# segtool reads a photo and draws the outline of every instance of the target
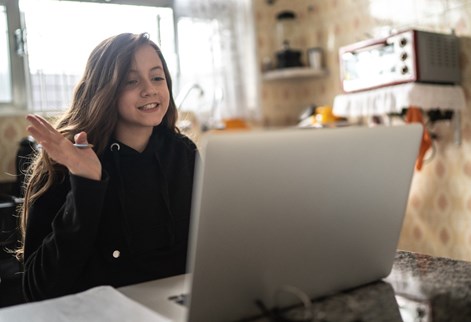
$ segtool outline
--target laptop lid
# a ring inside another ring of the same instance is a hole
[[[284,287],[294,288],[314,298],[331,294],[378,280],[388,275],[392,266],[406,208],[411,180],[423,129],[420,124],[380,127],[349,127],[330,129],[298,129],[207,135],[202,152],[202,158],[197,164],[193,202],[193,218],[190,243],[189,270],[192,274],[188,316],[188,321],[232,321],[259,314],[255,301],[260,299],[269,307],[292,304],[293,298],[277,296]]]

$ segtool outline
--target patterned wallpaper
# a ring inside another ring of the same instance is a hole
[[[434,155],[429,150],[429,157],[421,171],[414,174],[405,220],[398,248],[439,256],[471,260],[471,114],[470,109],[471,87],[471,0],[274,0],[271,5],[265,0],[253,0],[259,64],[279,50],[275,44],[276,13],[282,10],[289,9],[296,12],[299,32],[294,33],[295,42],[303,52],[312,47],[322,47],[325,55],[325,65],[328,70],[328,76],[312,79],[285,80],[273,82],[261,80],[261,106],[264,112],[263,124],[277,126],[294,124],[302,111],[311,104],[332,106],[335,95],[340,93],[339,67],[337,51],[339,47],[369,38],[383,36],[389,31],[412,27],[425,30],[448,33],[453,29],[461,39],[461,59],[463,74],[463,83],[467,104],[461,118],[462,142],[459,146],[453,142],[453,129],[449,121],[436,122],[432,130],[439,137],[434,142]]]
[[[28,125],[24,115],[2,115],[0,118],[0,182],[12,182],[16,181],[16,167],[15,162],[16,155],[21,139],[27,136],[26,126]]]
[[[313,47],[323,47],[325,62],[329,75],[320,78],[277,81],[260,81],[260,105],[263,112],[263,123],[268,126],[281,126],[295,124],[300,113],[309,105],[332,105],[335,95],[340,93],[339,71],[337,53],[338,47],[361,40],[382,35],[392,28],[399,29],[410,27],[440,32],[449,32],[452,28],[461,38],[461,48],[463,75],[463,85],[468,103],[462,115],[462,142],[459,146],[453,143],[453,131],[449,122],[437,122],[432,130],[440,137],[434,143],[435,153],[414,176],[399,248],[439,256],[471,260],[471,114],[470,109],[471,85],[471,0],[262,0],[253,0],[253,5],[256,28],[257,52],[259,64],[277,50],[275,42],[275,14],[284,9],[294,10],[298,15],[299,26],[295,41],[303,51]],[[14,159],[19,140],[26,135],[24,115],[0,117],[0,182],[10,182],[16,180],[11,174],[15,173]]]

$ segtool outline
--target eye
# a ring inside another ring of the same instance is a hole
[[[138,83],[139,82],[135,79],[129,79],[125,82],[125,86],[128,87],[133,87],[137,85]]]
[[[165,78],[160,76],[156,76],[151,79],[154,81],[164,81],[165,79]]]

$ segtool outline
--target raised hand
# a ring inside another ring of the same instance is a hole
[[[49,156],[52,159],[68,168],[71,174],[95,180],[100,180],[102,168],[99,160],[95,152],[90,148],[78,148],[60,133],[46,120],[40,116],[30,114],[25,118],[31,123],[26,129],[42,147]],[[74,136],[75,143],[80,144],[87,144],[87,133],[81,132]]]

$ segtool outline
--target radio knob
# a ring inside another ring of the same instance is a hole
[[[399,42],[400,46],[403,47],[407,45],[408,41],[406,38],[401,38]]]
[[[400,55],[400,59],[403,61],[404,61],[408,58],[408,54],[405,52],[404,52]]]
[[[408,73],[409,72],[409,68],[407,66],[403,66],[401,69],[401,73],[404,75]]]

